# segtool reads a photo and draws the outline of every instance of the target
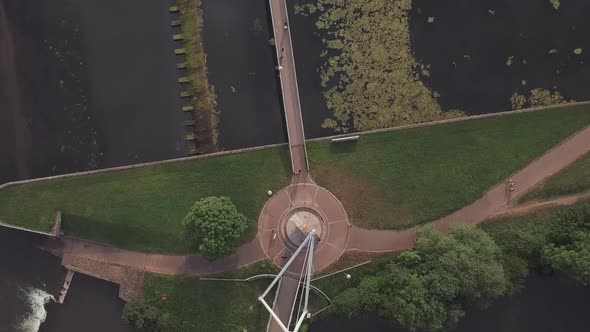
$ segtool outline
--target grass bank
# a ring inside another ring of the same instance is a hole
[[[270,278],[248,282],[214,281],[201,280],[194,277],[174,277],[150,274],[145,277],[144,293],[145,299],[160,299],[162,295],[167,295],[167,301],[159,305],[159,315],[165,317],[166,331],[175,332],[186,331],[205,332],[216,331],[220,332],[251,331],[264,331],[269,317],[267,312],[257,299],[270,282]],[[222,278],[246,278],[257,274],[277,272],[270,262],[265,261],[232,273],[228,273],[216,276]]]
[[[537,188],[524,196],[519,202],[547,199],[560,196],[581,193],[590,190],[590,153],[582,157],[572,165],[551,177]]]
[[[207,58],[203,42],[203,22],[201,4],[201,0],[175,0],[179,9],[178,15],[180,22],[180,28],[184,37],[183,46],[186,49],[184,66],[189,80],[188,84],[191,94],[190,103],[193,107],[193,116],[197,124],[197,128],[204,125],[207,130],[208,134],[203,134],[197,131],[196,135],[197,141],[196,143],[199,153],[206,153],[216,151],[218,134],[217,129],[216,96],[213,86],[208,83],[207,68]]]
[[[590,106],[570,106],[541,111],[389,132],[362,136],[358,142],[337,145],[326,142],[309,144],[308,149],[312,172],[317,182],[331,191],[341,200],[354,224],[369,228],[394,229],[425,223],[446,215],[476,200],[488,189],[590,122]]]
[[[125,171],[39,182],[0,190],[0,220],[6,223],[44,231],[50,230],[53,217],[58,210],[62,212],[64,231],[68,234],[132,250],[163,252],[188,252],[188,245],[184,240],[181,221],[196,200],[209,196],[228,196],[248,219],[250,226],[244,237],[244,242],[254,237],[259,210],[266,200],[266,191],[280,189],[289,182],[289,160],[286,148],[275,148],[259,151],[199,159]]]

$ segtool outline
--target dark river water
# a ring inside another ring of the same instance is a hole
[[[75,274],[64,305],[53,302],[53,295],[57,294],[65,276],[65,270],[61,267],[59,259],[36,248],[35,245],[42,237],[22,232],[0,228],[0,332],[76,332],[80,331],[99,332],[107,331],[114,332],[134,332],[120,317],[124,302],[118,298],[118,287],[114,284],[79,274]]]
[[[280,93],[280,85],[275,67],[276,63],[275,51],[269,42],[272,37],[268,0],[203,0],[204,22],[204,37],[209,75],[209,83],[214,86],[217,96],[217,110],[219,114],[219,145],[222,150],[227,150],[287,142]]]
[[[167,0],[148,1],[138,0],[0,0],[0,184],[10,181],[186,156],[183,121],[184,115],[180,108],[179,90]],[[0,332],[36,332],[47,314],[48,317],[39,330],[60,332],[99,331],[123,332],[131,330],[121,319],[122,301],[118,299],[116,285],[80,275],[75,275],[68,297],[63,305],[52,303],[51,294],[55,294],[64,277],[64,272],[57,259],[34,248],[35,236],[0,229]]]
[[[498,112],[510,109],[510,98],[513,93],[524,94],[533,89],[540,88],[559,91],[565,98],[580,101],[590,100],[590,51],[590,39],[588,35],[590,28],[590,2],[586,0],[575,0],[561,1],[559,9],[555,11],[550,1],[526,0],[456,0],[450,5],[444,1],[414,0],[410,20],[411,45],[418,62],[430,66],[430,77],[422,78],[431,89],[440,93],[439,101],[444,109],[460,109],[470,114]],[[582,48],[582,54],[573,54],[576,48]],[[506,63],[511,56],[513,60],[509,67]],[[427,22],[429,17],[435,20],[431,23]]]
[[[0,184],[9,181],[173,158],[186,155],[183,124],[184,116],[180,108],[180,100],[167,1],[117,0],[0,0],[0,156]]]

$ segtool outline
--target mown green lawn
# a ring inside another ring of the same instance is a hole
[[[331,191],[341,200],[354,224],[369,228],[394,229],[425,223],[447,215],[479,198],[484,191],[516,171],[590,122],[590,106],[574,106],[542,111],[419,128],[362,136],[357,143],[333,144],[324,141],[308,145],[312,174],[317,182]]]
[[[197,199],[209,196],[229,196],[249,221],[251,226],[244,238],[244,242],[254,237],[259,210],[267,199],[267,190],[277,190],[289,183],[290,165],[286,148],[275,148],[260,151],[200,159],[132,170],[41,182],[15,187],[10,187],[0,191],[0,221],[29,228],[47,231],[51,229],[54,215],[59,210],[63,215],[63,226],[66,234],[76,236],[133,250],[161,252],[186,252],[190,249],[184,238],[181,225],[182,219]]]
[[[210,332],[265,331],[269,315],[258,299],[273,279],[264,279],[248,282],[214,281],[201,280],[195,277],[178,277],[149,274],[145,278],[144,291],[144,297],[149,298],[160,299],[162,295],[167,295],[167,301],[162,307],[170,323],[166,331],[173,332],[189,331],[196,332]],[[244,278],[263,273],[277,273],[276,268],[268,261],[264,261],[232,273],[228,273],[216,276],[222,278]],[[272,302],[273,297],[270,293],[266,301]]]
[[[520,202],[553,198],[558,196],[576,194],[590,190],[590,153],[587,154],[565,169],[551,177],[539,187],[527,194],[522,199],[521,197]]]

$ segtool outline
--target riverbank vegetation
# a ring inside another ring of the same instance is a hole
[[[534,214],[488,221],[479,227],[465,226],[453,227],[445,236],[428,227],[422,231],[414,249],[406,251],[396,257],[380,257],[371,263],[349,272],[352,278],[336,282],[331,278],[342,277],[338,275],[320,280],[314,284],[332,298],[333,304],[328,310],[320,314],[317,319],[333,316],[348,318],[370,314],[382,316],[403,327],[428,331],[441,331],[452,327],[461,319],[468,308],[486,306],[499,296],[513,294],[520,290],[530,270],[536,270],[542,273],[556,273],[582,285],[590,285],[590,203],[583,203],[570,208],[546,210]]]
[[[590,227],[590,202],[586,201],[569,208],[556,208],[540,211],[529,215],[508,217],[483,223],[481,228],[489,234],[501,248],[505,256],[505,260],[514,262],[523,261],[531,268],[543,268],[547,271],[557,272],[573,281],[585,286],[590,286]]]
[[[438,94],[432,91],[421,82],[420,77],[429,75],[428,66],[418,63],[411,52],[408,13],[412,2],[408,0],[385,1],[381,0],[369,0],[346,2],[339,0],[319,0],[311,3],[296,6],[296,12],[304,15],[319,14],[316,24],[317,29],[321,30],[325,51],[320,55],[327,59],[320,70],[322,85],[325,89],[324,95],[329,109],[333,111],[333,117],[325,120],[323,124],[323,128],[332,128],[337,132],[346,132],[351,129],[360,131],[430,121],[464,115],[459,110],[443,112],[436,99]]]
[[[329,309],[331,313],[347,318],[369,313],[385,317],[410,330],[439,331],[453,327],[464,315],[467,308],[476,306],[484,307],[497,297],[506,293],[511,289],[509,275],[503,271],[502,252],[489,235],[479,229],[469,226],[458,226],[450,229],[448,234],[444,235],[429,227],[422,231],[414,249],[403,252],[376,273],[361,277],[357,286],[338,293],[333,300],[333,306]]]
[[[447,215],[479,198],[483,192],[513,173],[590,122],[590,106],[571,106],[549,110],[532,112],[411,129],[401,130],[362,136],[358,142],[337,145],[326,142],[313,143],[308,146],[311,169],[317,182],[337,196],[347,210],[349,217],[354,224],[367,228],[395,229],[425,223]]]
[[[210,196],[227,196],[247,218],[248,226],[240,242],[248,241],[254,237],[259,212],[267,198],[266,191],[280,189],[289,183],[290,166],[287,151],[284,147],[259,151],[234,154],[159,165],[123,171],[45,181],[7,188],[0,191],[0,221],[28,228],[46,231],[51,229],[56,211],[62,211],[65,234],[133,250],[157,252],[190,252],[190,245],[185,238],[181,222],[196,200]]]
[[[148,274],[145,281],[143,298],[127,304],[124,311],[124,317],[131,325],[149,332],[179,332],[183,331],[206,332],[264,331],[268,320],[268,313],[257,299],[268,285],[270,279],[264,279],[247,282],[201,280],[195,277],[177,277]],[[276,269],[270,261],[263,261],[234,272],[217,275],[214,277],[223,278],[241,279],[264,273],[276,273]]]
[[[522,202],[534,200],[548,199],[560,196],[576,194],[588,191],[590,191],[590,153],[587,154],[565,169],[549,178],[536,189],[528,193],[518,201]]]
[[[208,83],[207,68],[207,58],[203,42],[203,20],[200,0],[175,0],[179,9],[178,14],[180,24],[180,28],[184,37],[183,44],[186,51],[184,55],[185,61],[183,65],[190,81],[188,85],[193,97],[189,100],[194,109],[192,110],[195,121],[202,123],[207,126],[208,135],[201,134],[197,135],[198,141],[196,142],[199,153],[209,153],[217,150],[218,133],[217,129],[216,96],[214,88]]]

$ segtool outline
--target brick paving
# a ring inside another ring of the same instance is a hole
[[[330,192],[312,183],[291,185],[275,194],[264,207],[260,215],[258,226],[258,237],[261,248],[269,259],[273,260],[277,266],[282,267],[291,255],[294,247],[288,244],[284,229],[288,213],[303,208],[315,210],[322,219],[322,234],[314,256],[314,271],[319,272],[337,260],[344,252],[347,246],[350,225],[344,207]],[[301,267],[294,263],[293,270],[297,271]]]
[[[98,261],[85,257],[78,256],[70,254],[65,254],[62,259],[62,265],[68,269],[84,274],[115,283],[119,285],[119,297],[126,301],[130,301],[139,298],[143,295],[144,272],[128,267]]]
[[[110,246],[71,237],[63,237],[59,249],[55,240],[48,240],[44,249],[63,257],[74,256],[91,260],[95,262],[113,264],[128,267],[137,271],[176,275],[201,276],[235,270],[258,261],[266,257],[256,239],[239,247],[233,255],[214,261],[208,261],[200,255],[194,254],[181,255],[148,253],[124,250]]]

